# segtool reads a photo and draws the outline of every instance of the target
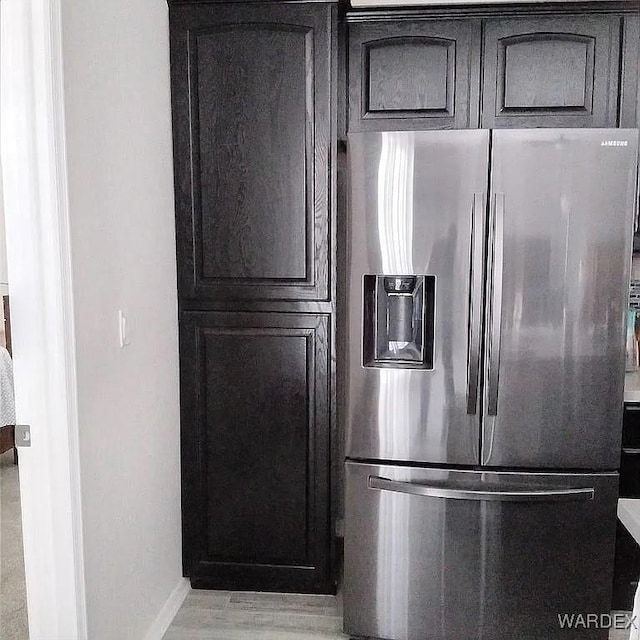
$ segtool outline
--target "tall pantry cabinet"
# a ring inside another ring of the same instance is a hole
[[[337,5],[329,3],[247,3],[181,2],[170,2],[171,53],[180,326],[181,374],[184,571],[194,587],[330,593],[334,589],[331,512],[330,508],[334,378],[335,130],[334,88],[337,65],[334,46]]]

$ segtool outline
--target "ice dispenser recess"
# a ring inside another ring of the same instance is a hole
[[[363,280],[364,294],[363,363],[364,367],[395,368],[410,368],[433,369],[433,346],[435,299],[435,276],[406,274],[404,275],[365,275]]]

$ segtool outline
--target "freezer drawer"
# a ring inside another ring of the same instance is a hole
[[[347,462],[344,611],[344,631],[351,636],[404,640],[556,640],[606,640],[607,629],[561,628],[559,616],[606,614],[610,609],[618,479],[616,474],[571,474],[482,472],[375,465]]]

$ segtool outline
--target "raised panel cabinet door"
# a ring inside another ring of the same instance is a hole
[[[482,126],[488,128],[511,127],[519,128],[538,127],[615,127],[617,123],[621,17],[614,15],[557,17],[504,20],[488,20],[485,27],[484,50]]]
[[[336,9],[331,5],[260,4],[212,4],[175,6],[170,9],[172,86],[179,292],[181,299],[252,300],[328,300],[330,293],[330,183],[332,144],[331,84],[334,64],[331,41]]]
[[[184,571],[195,588],[314,592],[327,594],[333,590],[331,571],[329,499],[330,473],[330,405],[329,341],[330,321],[329,315],[261,313],[186,312],[181,315],[181,365],[183,549]]]
[[[349,51],[349,131],[468,128],[477,126],[480,73],[480,22],[476,20],[438,21],[397,21],[349,23],[348,45]]]

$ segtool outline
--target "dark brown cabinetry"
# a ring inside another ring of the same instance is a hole
[[[383,22],[351,25],[349,35],[350,112],[349,127],[351,131],[391,129],[466,128],[477,126],[477,108],[480,55],[480,22],[475,20],[451,21]]]
[[[592,13],[527,9],[494,10],[469,8],[456,10],[355,12],[348,15],[349,65],[349,131],[397,129],[455,128],[604,127],[634,127],[637,119],[639,24],[637,11],[600,7]]]
[[[172,72],[176,180],[179,295],[183,298],[226,300],[328,300],[330,291],[329,240],[331,125],[331,6],[318,5],[287,5],[269,3],[245,5],[208,4],[176,6],[171,12]]]
[[[484,63],[482,117],[482,126],[487,128],[510,127],[616,127],[621,19],[617,16],[555,17],[522,20],[491,20],[486,23],[484,42]]]
[[[326,315],[262,313],[185,313],[181,317],[182,402],[184,419],[182,460],[184,481],[183,510],[185,565],[195,587],[289,591],[330,591],[329,554],[329,425],[330,421],[329,354],[330,318]]]
[[[336,74],[335,33],[336,5],[320,3],[184,3],[170,2],[171,51],[181,375],[184,570],[194,587],[328,593],[334,590],[332,516],[330,511],[334,341],[334,185],[336,137],[334,97]]]

